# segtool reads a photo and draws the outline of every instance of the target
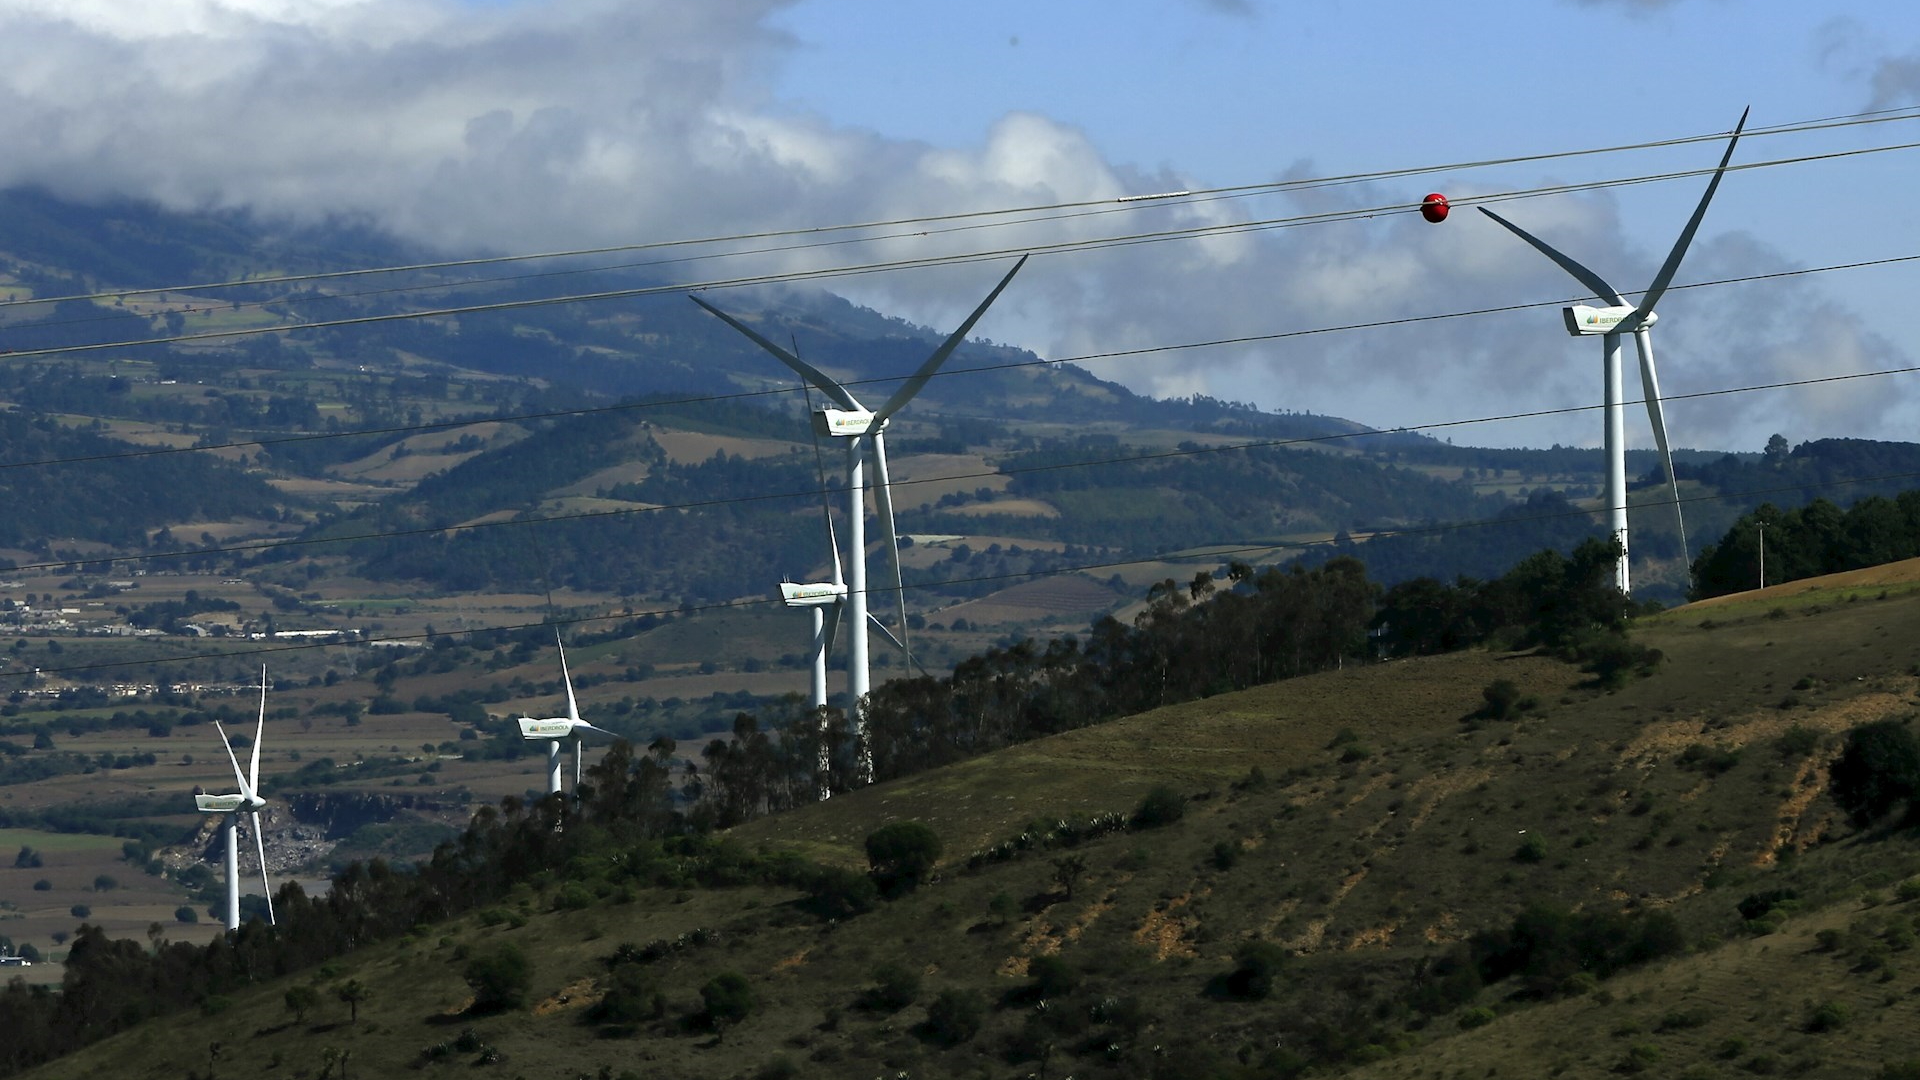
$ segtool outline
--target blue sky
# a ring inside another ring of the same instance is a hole
[[[185,0],[160,8],[114,0],[0,0],[0,183],[34,180],[78,196],[131,193],[179,207],[246,207],[268,216],[354,215],[453,252],[551,250],[1443,165],[1725,132],[1748,104],[1757,129],[1920,103],[1920,33],[1905,5],[1721,0],[1500,0],[1443,8],[1382,0],[1064,0],[883,5],[862,0]],[[1141,248],[1037,257],[978,332],[1058,357],[1578,298],[1579,288],[1521,243],[1465,208],[1439,227],[1407,213]],[[1596,402],[1598,344],[1567,338],[1550,309],[1088,363],[1144,393],[1211,395],[1398,426]],[[1920,271],[1898,266],[1669,293],[1658,333],[1664,390],[1676,394],[1920,364],[1920,334],[1906,314]],[[1678,280],[1684,282],[1920,254],[1920,230],[1909,194],[1916,150],[1731,173]],[[949,255],[1172,225],[1215,224],[1412,202],[1435,188],[1459,197],[1711,166],[1719,146],[1695,145],[1508,165],[1259,198],[1138,208],[1122,217],[733,260],[729,273],[803,269],[835,259]],[[1920,407],[1914,375],[1673,403],[1669,418],[1678,445],[1757,449],[1769,435],[1914,438]],[[1500,209],[1631,292],[1649,280],[1704,184],[1692,179],[1506,202]],[[981,265],[864,277],[843,287],[854,299],[927,324],[956,319],[997,274]],[[1825,132],[1749,136],[1735,164],[1920,142],[1920,119]],[[1455,441],[1500,445],[1597,442],[1598,419],[1577,417],[1458,429]]]

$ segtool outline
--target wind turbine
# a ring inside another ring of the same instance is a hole
[[[906,612],[883,432],[891,416],[917,395],[963,340],[1028,259],[1023,255],[965,321],[945,340],[878,410],[868,410],[849,390],[794,354],[696,296],[689,298],[769,352],[836,403],[840,408],[823,407],[813,414],[817,433],[849,439],[848,486],[851,501],[847,606],[850,623],[863,629],[870,619],[865,548],[865,461],[870,454],[876,475],[875,500],[883,535],[893,563],[902,647],[905,651]],[[857,631],[849,635],[849,723],[859,748],[855,781],[864,784],[872,780],[871,752],[864,740],[864,716],[870,685],[870,668],[866,633]]]
[[[782,602],[787,608],[804,609],[810,612],[812,627],[810,657],[810,707],[816,717],[827,704],[828,659],[832,651],[839,623],[849,602],[849,589],[844,581],[839,549],[829,513],[827,520],[829,545],[832,552],[832,578],[831,582],[797,583],[782,580],[779,587]],[[817,766],[819,800],[824,802],[831,797],[830,774],[832,749],[826,742],[826,721],[821,718],[820,745]],[[869,612],[867,616],[870,624],[903,651],[908,651],[905,642]]]
[[[196,808],[203,813],[219,813],[226,816],[223,823],[227,896],[227,929],[238,930],[240,925],[238,846],[239,815],[243,811],[250,814],[267,902],[269,924],[275,924],[259,811],[266,803],[258,793],[261,738],[263,734],[267,687],[266,670],[263,665],[260,710],[248,771],[243,774],[227,737],[217,721],[215,725],[234,769],[238,793],[223,795],[195,795]]]
[[[565,659],[564,646],[556,629],[556,643],[559,649],[567,698],[568,716],[540,719],[521,717],[518,722],[523,738],[532,741],[544,740],[548,742],[547,794],[553,795],[561,793],[561,742],[570,738],[574,744],[574,788],[577,795],[582,773],[582,744],[586,735],[592,733],[610,738],[618,738],[614,733],[581,720]]]
[[[1487,208],[1480,207],[1482,212],[1541,252],[1610,306],[1575,305],[1562,309],[1567,331],[1575,337],[1599,335],[1602,339],[1605,404],[1604,445],[1608,463],[1607,494],[1610,532],[1620,544],[1615,583],[1622,593],[1630,593],[1623,397],[1621,363],[1621,335],[1631,333],[1635,340],[1646,406],[1667,479],[1685,558],[1687,542],[1649,332],[1657,317],[1653,309],[1669,286],[1696,233],[1742,133],[1750,109],[1743,112],[1719,164],[1687,224],[1638,305],[1629,304],[1622,295],[1595,272]]]

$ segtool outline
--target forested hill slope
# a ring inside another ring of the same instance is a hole
[[[321,910],[289,896],[279,934],[298,941],[367,902],[432,890],[484,890],[471,912],[444,923],[422,915],[411,931],[247,988],[224,973],[277,954],[257,932],[186,977],[224,979],[179,1039],[180,1023],[146,1026],[37,1070],[38,1077],[203,1073],[214,1042],[221,1075],[349,1068],[361,1076],[446,1067],[694,1077],[1000,1074],[1010,1070],[1099,1077],[1232,1078],[1316,1075],[1792,1075],[1870,1077],[1920,1055],[1920,1041],[1902,1010],[1920,976],[1901,961],[1920,911],[1920,849],[1911,833],[1866,816],[1842,778],[1863,724],[1911,734],[1920,593],[1890,591],[1795,605],[1671,612],[1634,630],[1665,662],[1612,692],[1547,656],[1477,651],[1335,671],[1114,720],[754,821],[710,842],[662,847],[621,834],[614,806],[652,807],[646,754],[596,772],[589,803],[555,830],[554,808],[506,806],[420,877],[362,873]],[[92,953],[89,1007],[122,1007],[148,948]],[[919,842],[887,824],[921,822],[944,851],[932,876],[905,860]],[[843,871],[805,871],[801,853],[842,868],[874,866],[894,898],[876,899]],[[869,846],[882,833],[908,847]]]

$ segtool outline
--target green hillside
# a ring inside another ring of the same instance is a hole
[[[205,1076],[214,1042],[222,1075],[378,1075],[475,1067],[502,1075],[845,1076],[1155,1076],[1159,1077],[1748,1075],[1871,1076],[1920,1052],[1904,1010],[1920,980],[1904,961],[1920,911],[1920,847],[1908,831],[1853,825],[1830,791],[1830,766],[1852,728],[1913,713],[1920,594],[1885,583],[1877,588],[1678,610],[1640,624],[1635,636],[1667,657],[1655,673],[1610,692],[1546,656],[1475,651],[1329,672],[1077,730],[748,823],[671,867],[640,868],[590,852],[594,829],[548,833],[545,869],[472,914],[412,932],[203,1005],[186,1020],[145,1025],[32,1075]],[[833,889],[782,886],[802,865],[772,854],[787,849],[831,865],[865,868],[864,840],[888,821],[930,825],[947,851],[934,881],[862,914],[820,908]],[[479,980],[516,953],[527,963],[523,1001],[475,1010],[468,974]],[[1483,691],[1500,679],[1516,685],[1518,712],[1492,720]],[[335,991],[354,982],[367,992],[356,1021]],[[1564,941],[1571,968],[1548,963],[1547,941]]]

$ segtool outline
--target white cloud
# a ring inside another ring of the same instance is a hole
[[[445,0],[201,0],[157,6],[97,0],[0,0],[0,184],[39,182],[70,195],[132,194],[178,208],[239,207],[298,219],[349,214],[451,250],[535,251],[1088,201],[1206,186],[1173,170],[1141,171],[1110,163],[1084,131],[1037,113],[1008,113],[974,146],[932,146],[838,125],[774,99],[770,77],[794,43],[768,20],[794,0],[579,0],[481,5]],[[1466,210],[1439,227],[1406,209],[1337,223],[1038,258],[980,328],[981,334],[1061,357],[1378,322],[1574,296],[1580,289],[1515,238]],[[1597,344],[1566,338],[1551,308],[1091,362],[1093,372],[1157,394],[1197,393],[1396,425],[1588,403],[1598,397]],[[1892,354],[1845,311],[1787,287],[1766,295],[1794,315],[1768,335],[1684,294],[1671,294],[1660,334],[1670,393],[1749,381],[1752,373],[1879,362]],[[1404,204],[1421,193],[1352,186],[1236,200],[1136,204],[1127,214],[1091,214],[983,232],[916,226],[914,237],[868,247],[763,256],[755,270],[994,250]],[[1646,283],[1661,253],[1624,244],[1618,214],[1608,196],[1511,203],[1510,214],[1630,289]],[[998,275],[992,268],[964,267],[840,280],[833,288],[933,327],[953,324]],[[1683,445],[1750,445],[1752,424],[1799,433],[1752,396],[1676,408],[1675,437]],[[1891,387],[1769,399],[1811,409],[1826,430],[1867,430],[1904,402]],[[1459,442],[1594,442],[1600,425],[1580,417],[1527,426],[1457,432]],[[1722,237],[1691,260],[1682,280],[1779,258]],[[1246,3],[1211,1],[1222,12],[1259,14]]]

